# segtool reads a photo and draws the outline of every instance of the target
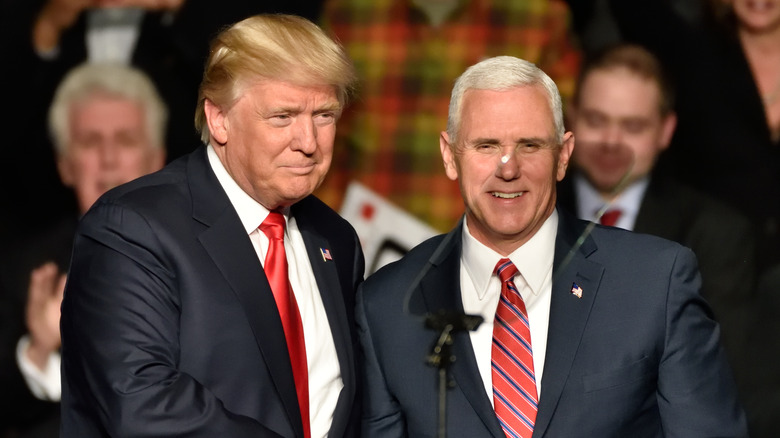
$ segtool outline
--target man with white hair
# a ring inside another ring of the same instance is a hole
[[[367,279],[359,288],[356,312],[361,344],[365,353],[363,435],[370,437],[432,437],[445,430],[450,437],[582,437],[746,436],[746,424],[720,342],[718,326],[698,292],[700,281],[695,258],[689,249],[667,240],[600,225],[594,227],[556,208],[556,182],[563,178],[574,148],[574,135],[564,130],[560,96],[553,81],[533,63],[502,55],[476,63],[457,79],[451,97],[447,130],[441,133],[440,146],[447,177],[458,181],[466,209],[461,223],[450,233],[429,239]],[[450,363],[452,382],[441,382],[442,364]],[[435,367],[427,366],[424,358],[432,356]]]
[[[0,386],[4,388],[0,397],[0,431],[9,428],[24,436],[43,437],[58,437],[58,412],[61,393],[60,380],[60,353],[59,312],[77,220],[108,189],[159,169],[164,165],[166,152],[164,143],[167,109],[149,77],[138,69],[120,64],[82,64],[71,70],[59,86],[49,112],[49,129],[55,148],[56,161],[62,183],[73,190],[79,215],[69,215],[54,223],[52,227],[37,230],[31,239],[27,239],[3,252],[0,267],[0,307],[2,311]]]

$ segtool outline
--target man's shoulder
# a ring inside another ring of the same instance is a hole
[[[590,234],[598,249],[589,258],[605,265],[616,267],[624,267],[635,272],[658,269],[663,266],[670,268],[681,258],[687,262],[695,258],[691,249],[675,241],[659,236],[610,227],[596,226]]]
[[[188,178],[186,170],[186,158],[179,158],[162,169],[113,188],[105,193],[96,204],[122,204],[137,207],[149,206],[153,208],[164,208],[169,211],[174,205],[176,198],[184,196],[188,198]]]
[[[647,196],[653,196],[666,210],[675,210],[668,213],[682,216],[683,221],[689,224],[699,224],[703,223],[720,224],[721,227],[727,223],[729,227],[750,228],[750,221],[739,210],[706,192],[671,177],[657,177],[651,182],[652,186]]]
[[[606,249],[626,251],[667,247],[671,248],[681,246],[677,243],[668,239],[647,233],[632,231],[616,227],[605,226],[576,217],[571,211],[564,208],[558,210],[560,222],[557,239],[563,239],[567,246],[580,245],[589,241],[595,243],[600,250]]]
[[[592,233],[594,237],[600,245],[607,245],[611,247],[621,247],[629,251],[633,250],[638,251],[650,250],[664,248],[677,248],[681,246],[678,242],[652,234],[627,230],[619,228],[596,225]]]
[[[403,257],[382,267],[366,279],[366,286],[370,288],[381,287],[388,284],[392,285],[409,284],[415,280],[416,274],[423,271],[432,263],[431,259],[435,252],[441,248],[441,244],[448,234],[441,234],[430,238],[420,243],[407,252]]]
[[[696,223],[705,223],[719,229],[722,229],[727,227],[732,228],[749,229],[751,226],[748,218],[735,208],[721,200],[716,198],[708,193],[687,185],[680,185],[679,193],[689,201],[687,204],[689,211],[695,213]]]
[[[291,213],[296,218],[299,228],[315,230],[318,234],[327,235],[346,233],[357,236],[354,229],[350,223],[337,212],[314,195],[309,195],[291,206]]]
[[[145,222],[151,227],[181,223],[183,219],[193,217],[193,197],[190,183],[186,169],[186,159],[178,159],[160,170],[143,176],[109,190],[100,197],[81,218],[78,229],[83,232],[86,228],[103,228],[125,224]]]
[[[346,222],[337,212],[324,202],[314,195],[309,195],[291,206],[292,214],[300,216],[308,216],[313,215],[316,217]]]

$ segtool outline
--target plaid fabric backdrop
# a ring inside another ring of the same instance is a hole
[[[332,0],[325,4],[322,26],[339,39],[355,63],[361,80],[360,90],[338,124],[333,166],[327,178],[316,194],[333,208],[339,210],[347,183],[353,180],[359,181],[400,207],[441,231],[448,231],[464,213],[457,183],[446,178],[439,150],[439,133],[445,129],[450,93],[455,80],[467,67],[485,58],[500,55],[512,55],[535,63],[556,81],[565,101],[572,95],[581,55],[573,39],[568,6],[559,0],[463,0],[440,26],[434,27],[424,13],[412,5],[412,0]]]

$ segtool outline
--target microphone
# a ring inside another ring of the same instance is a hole
[[[431,329],[440,331],[449,327],[449,331],[456,331],[463,330],[474,331],[485,319],[480,315],[471,315],[442,309],[435,313],[427,315],[425,319],[425,327]]]
[[[437,438],[445,438],[447,429],[446,425],[447,409],[447,390],[454,385],[448,374],[449,367],[456,358],[453,352],[453,331],[474,330],[483,322],[483,317],[479,315],[470,315],[452,310],[440,309],[433,313],[428,312],[424,315],[415,315],[410,310],[410,303],[413,293],[419,286],[422,280],[428,273],[455,234],[451,231],[443,238],[418,274],[407,289],[404,298],[404,314],[423,317],[425,327],[436,331],[437,335],[433,343],[431,351],[425,358],[427,364],[437,369],[438,385],[437,434]]]
[[[413,294],[433,266],[434,260],[438,259],[453,237],[455,233],[449,232],[441,241],[407,289],[404,298],[403,308],[405,314],[423,317],[425,327],[433,330],[442,331],[446,329],[447,333],[455,331],[466,330],[474,331],[483,322],[484,318],[480,315],[471,315],[451,310],[439,309],[434,313],[429,313],[422,315],[417,315],[411,312],[410,307],[410,302]],[[463,222],[463,218],[461,218],[459,225]]]

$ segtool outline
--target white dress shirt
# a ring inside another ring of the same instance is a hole
[[[555,210],[534,236],[526,243],[508,256],[520,272],[514,277],[514,281],[526,305],[530,327],[537,396],[541,393],[542,376],[545,358],[551,297],[554,250],[558,221],[558,214]],[[501,290],[501,284],[497,275],[493,275],[493,270],[502,256],[478,241],[470,234],[467,221],[464,220],[460,276],[462,298],[464,309],[467,314],[478,314],[484,317],[484,321],[476,331],[469,332],[479,370],[489,399],[493,402],[491,358],[493,329],[493,324]]]
[[[326,437],[330,429],[338,397],[343,387],[338,359],[327,316],[306,250],[304,242],[294,217],[290,216],[288,210],[284,212],[286,223],[284,245],[287,258],[290,281],[300,312],[304,331],[309,381],[309,397],[311,437]],[[258,228],[265,219],[269,211],[243,191],[227,172],[210,144],[207,150],[210,164],[237,213],[255,249],[260,263],[264,264],[269,244],[268,238]]]
[[[125,8],[94,8],[87,10],[87,24],[86,43],[89,62],[115,62],[127,65],[131,64],[133,52],[140,34],[140,28],[144,13],[144,9],[136,8]]]
[[[628,230],[633,230],[642,200],[649,183],[649,177],[646,176],[634,182],[625,188],[612,202],[608,210],[613,209],[617,209],[621,210],[621,214],[614,226]],[[577,214],[580,219],[591,221],[595,221],[598,211],[607,203],[598,192],[587,180],[583,175],[577,172],[574,176],[574,186],[577,203]]]

